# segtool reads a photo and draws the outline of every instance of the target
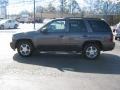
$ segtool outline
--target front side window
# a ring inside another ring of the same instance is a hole
[[[65,31],[65,21],[63,20],[57,20],[59,21],[54,21],[48,25],[47,31],[50,32],[61,32]]]

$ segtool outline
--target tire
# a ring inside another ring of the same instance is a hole
[[[4,26],[2,24],[0,27],[1,30],[4,30]]]
[[[16,25],[15,23],[14,29],[17,29],[18,27],[17,23]]]
[[[117,40],[117,37],[115,37],[115,40]]]
[[[31,56],[33,52],[33,45],[28,41],[21,41],[18,43],[17,50],[20,56],[27,57]]]
[[[100,54],[100,48],[94,44],[88,44],[84,46],[83,52],[83,56],[88,59],[91,60],[93,60],[97,58]]]

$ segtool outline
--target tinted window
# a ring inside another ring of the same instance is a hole
[[[57,20],[59,21],[54,21],[50,24],[48,26],[48,32],[64,32],[65,28],[65,21],[61,20]]]
[[[111,30],[108,24],[107,24],[103,21],[92,20],[88,20],[89,23],[91,27],[94,32],[107,32],[111,31]]]
[[[11,23],[13,21],[9,20],[8,19],[8,23]]]
[[[15,20],[11,20],[11,22],[15,22]]]
[[[69,28],[70,32],[77,32],[75,33],[81,32],[85,32],[86,30],[85,24],[84,24],[83,20],[71,20],[69,23]]]

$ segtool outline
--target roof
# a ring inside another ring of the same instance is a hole
[[[94,20],[98,19],[96,20],[101,20],[101,18],[91,18],[87,17],[89,18],[85,17],[66,17],[63,19],[96,19]]]

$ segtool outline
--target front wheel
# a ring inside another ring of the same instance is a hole
[[[18,27],[17,23],[16,25],[15,23],[14,29],[17,29]]]
[[[17,50],[20,55],[24,57],[26,57],[31,56],[33,51],[33,47],[31,43],[27,41],[22,41],[18,43]]]
[[[1,24],[0,29],[4,30],[4,26],[2,25]]]
[[[94,44],[87,44],[89,45],[85,45],[83,52],[84,57],[86,57],[88,59],[94,60],[95,59],[100,55],[100,51],[99,47]]]

